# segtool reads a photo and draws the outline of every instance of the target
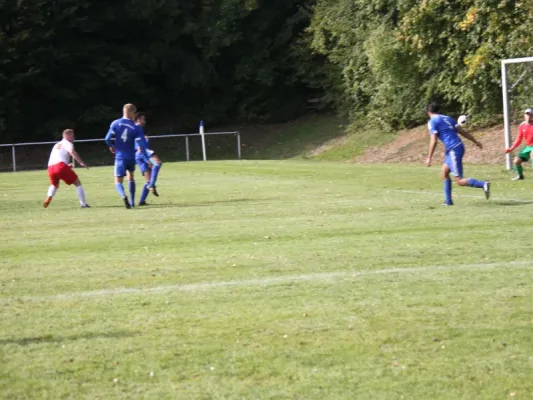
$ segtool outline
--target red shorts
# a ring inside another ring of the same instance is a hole
[[[70,166],[62,162],[48,167],[48,173],[50,181],[53,186],[58,187],[59,185],[59,181],[62,180],[68,185],[74,184],[78,179],[77,175]]]

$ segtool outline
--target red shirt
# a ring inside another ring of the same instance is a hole
[[[522,142],[525,138],[525,142],[526,146],[533,146],[533,124],[529,124],[525,122],[524,122],[519,126],[518,131],[518,136],[515,141],[511,147],[511,149],[514,149],[518,147]]]

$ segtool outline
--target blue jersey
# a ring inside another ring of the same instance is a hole
[[[139,139],[136,139],[137,152],[136,153],[136,158],[135,158],[138,163],[142,163],[142,162],[146,163],[150,163],[150,158],[154,153],[154,151],[150,149],[146,148],[146,152],[143,152],[141,148],[139,143]],[[147,146],[148,146],[149,140],[146,136],[145,141]],[[147,155],[148,157],[145,156]]]
[[[456,129],[458,125],[456,121],[452,118],[448,116],[444,115],[437,115],[432,117],[428,123],[428,127],[430,135],[438,134],[439,139],[441,140],[447,152],[462,144],[462,141],[459,136]]]
[[[146,143],[144,137],[144,133],[141,127],[135,124],[132,120],[125,118],[121,118],[112,122],[105,139],[108,146],[115,148],[115,156],[116,160],[135,160],[136,149],[138,145],[143,153],[146,153]],[[113,145],[112,141],[113,137],[115,140]]]

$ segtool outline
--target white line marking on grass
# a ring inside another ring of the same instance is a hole
[[[419,190],[421,191],[413,190],[404,190],[398,189],[393,191],[402,193],[411,194],[419,194],[431,196],[443,196],[443,193],[429,191]],[[491,197],[491,200],[498,201],[503,201],[521,203],[529,203],[533,202],[533,200],[526,200],[507,198],[495,198]],[[482,194],[477,196],[473,195],[461,194],[454,194],[454,197],[463,198],[471,198],[475,199],[486,200]]]
[[[75,292],[37,297],[27,297],[0,299],[0,303],[4,304],[18,301],[27,302],[33,302],[54,301],[104,297],[108,296],[136,294],[157,294],[173,292],[202,291],[219,288],[255,286],[262,286],[308,282],[322,283],[347,278],[385,274],[420,273],[439,271],[470,270],[479,269],[483,270],[501,267],[527,267],[533,265],[533,261],[525,261],[521,262],[506,262],[453,265],[418,267],[392,268],[379,270],[357,271],[345,271],[321,273],[268,277],[245,280],[222,281],[167,285],[153,287],[129,288],[115,288],[81,292]]]

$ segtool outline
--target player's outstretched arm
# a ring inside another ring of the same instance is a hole
[[[482,149],[483,147],[481,143],[472,135],[466,131],[463,127],[459,126],[456,129],[459,134],[468,140],[469,140],[475,144],[478,148]]]
[[[427,167],[431,166],[431,161],[437,145],[437,138],[438,134],[436,133],[432,134],[431,133],[431,137],[429,146],[428,155],[425,163]]]
[[[519,129],[518,135],[514,143],[507,149],[506,149],[505,153],[509,153],[518,147],[522,142],[524,138],[523,134],[521,129]]]
[[[76,161],[83,167],[85,168],[89,168],[88,167],[81,158],[78,153],[74,150],[73,149],[70,153],[70,154],[74,159]]]

